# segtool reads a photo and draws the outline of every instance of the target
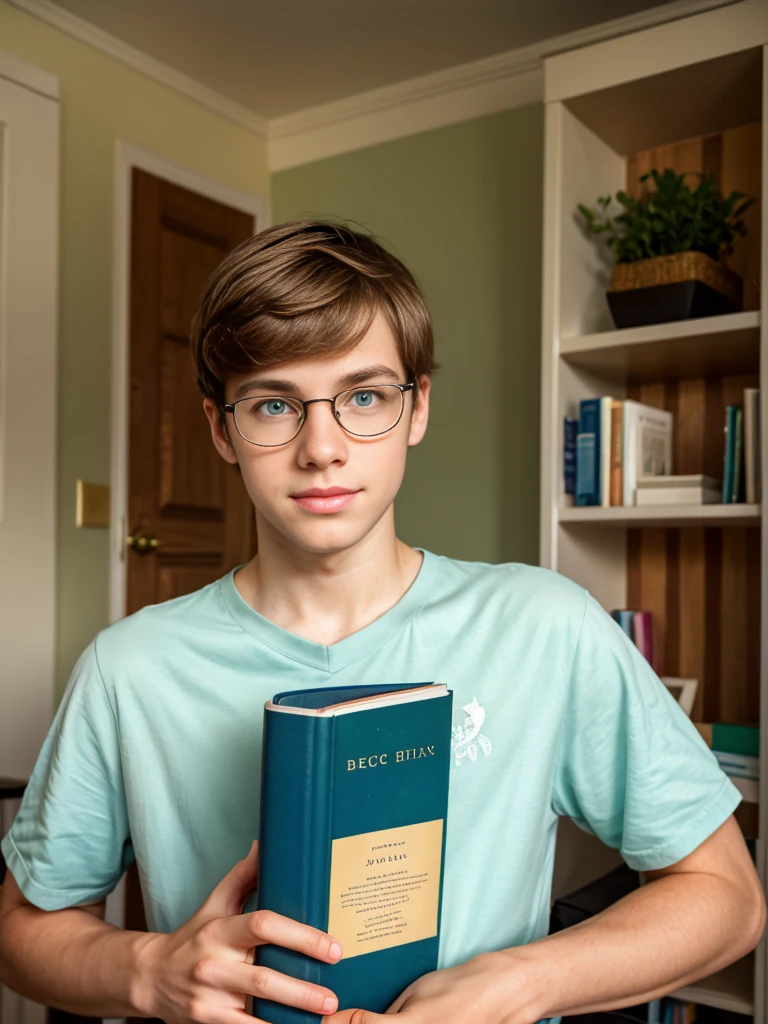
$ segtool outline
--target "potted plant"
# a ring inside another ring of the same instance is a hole
[[[724,263],[733,250],[733,239],[747,232],[740,215],[755,201],[736,190],[723,199],[712,176],[702,174],[695,190],[688,186],[685,175],[666,168],[663,172],[653,169],[638,180],[648,185],[642,196],[636,199],[619,190],[615,198],[623,209],[615,216],[609,215],[610,196],[598,197],[596,211],[578,203],[578,209],[589,232],[603,237],[613,251],[616,261],[607,298],[617,328],[636,326],[739,311],[742,303],[742,279]]]

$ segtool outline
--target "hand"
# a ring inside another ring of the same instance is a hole
[[[516,964],[513,949],[479,955],[461,965],[432,972],[422,976],[405,989],[382,1015],[361,1009],[343,1010],[324,1017],[323,1024],[390,1024],[387,1015],[400,1014],[411,1024],[531,1024],[538,1018],[526,993],[525,972],[521,963]]]
[[[204,1024],[260,1024],[259,1020],[246,1012],[248,997],[254,995],[319,1014],[332,1012],[339,1006],[335,994],[328,989],[292,978],[267,968],[253,965],[249,953],[255,946],[269,943],[296,950],[329,963],[336,963],[342,954],[331,955],[332,938],[324,932],[270,911],[240,913],[248,897],[256,887],[258,868],[258,843],[254,842],[248,855],[223,878],[197,912],[180,928],[168,934],[152,933],[138,951],[139,966],[134,1001],[143,1016],[160,1018],[168,1024],[187,1024],[190,1020]]]

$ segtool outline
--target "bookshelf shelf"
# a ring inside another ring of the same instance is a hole
[[[760,314],[757,309],[728,315],[620,330],[600,332],[588,335],[562,338],[560,342],[560,354],[563,360],[609,382],[625,384],[704,377],[757,373],[759,369],[760,337]]]
[[[726,968],[710,976],[676,991],[673,995],[677,998],[740,1014],[750,1015],[754,1013],[753,987],[754,981],[754,956],[751,954]]]
[[[586,523],[636,527],[651,526],[675,527],[688,525],[700,527],[732,525],[743,526],[759,526],[761,513],[760,505],[739,503],[684,506],[659,506],[563,507],[559,509],[559,522],[563,524]]]

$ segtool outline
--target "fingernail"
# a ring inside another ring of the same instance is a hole
[[[335,1011],[336,1003],[336,999],[329,997],[325,997],[323,1004],[323,1014],[330,1014]]]
[[[340,958],[343,952],[342,946],[337,942],[333,942],[330,947],[329,952],[329,956],[335,959]]]

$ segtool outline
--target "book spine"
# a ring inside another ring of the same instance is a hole
[[[743,436],[743,409],[738,405],[734,411],[734,430],[735,434],[733,447],[734,453],[733,477],[730,502],[734,504],[743,500]]]
[[[745,481],[745,497],[747,503],[754,503],[756,490],[755,433],[755,400],[757,393],[757,389],[751,388],[744,388],[744,459]]]
[[[739,754],[754,757],[759,757],[760,743],[760,730],[758,726],[745,725],[726,723],[711,723],[695,722],[696,727],[709,747],[724,753]]]
[[[600,454],[600,491],[601,505],[606,508],[611,504],[610,497],[611,463],[611,442],[612,416],[612,398],[603,396],[600,400],[601,433]]]
[[[724,432],[725,436],[722,502],[729,503],[733,484],[735,428],[734,406],[726,406]]]
[[[585,399],[580,402],[579,432],[577,439],[577,466],[576,505],[597,505],[601,504],[600,485],[601,476],[600,471],[601,429],[600,399]]]
[[[257,909],[267,909],[322,930],[327,929],[333,788],[332,761],[335,719],[267,711],[264,723],[262,765],[262,799],[260,811],[259,872],[257,898]],[[281,946],[267,944],[256,947],[256,963],[301,980],[321,985],[322,962]],[[321,1016],[255,997],[252,1014],[271,1024],[306,1024],[310,1021],[320,1023]]]
[[[568,495],[575,495],[576,491],[576,439],[578,431],[578,420],[566,418],[564,420],[564,493]]]
[[[623,402],[615,400],[612,404],[611,417],[611,455],[610,478],[610,505],[622,506],[623,502]]]

